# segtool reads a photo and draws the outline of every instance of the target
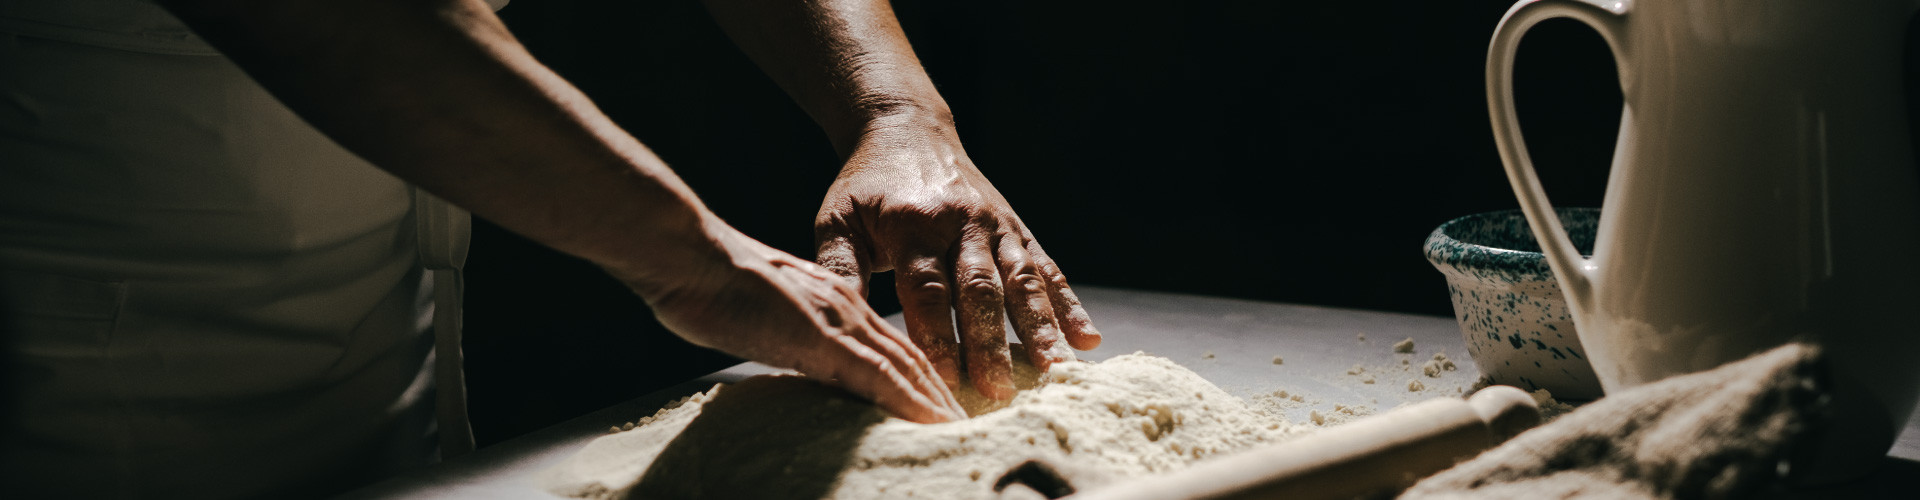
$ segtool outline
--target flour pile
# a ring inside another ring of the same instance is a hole
[[[823,498],[846,499],[911,498],[994,498],[993,483],[1007,471],[1031,458],[1048,462],[1084,490],[1132,477],[1180,469],[1201,458],[1236,452],[1308,432],[1312,427],[1291,425],[1276,413],[1263,413],[1168,359],[1136,353],[1097,363],[1072,362],[1054,365],[1046,376],[1047,385],[1018,393],[1008,406],[965,421],[926,425],[895,419],[845,393],[793,376],[756,377],[696,395],[626,429],[598,439],[574,456],[541,474],[542,486],[558,495],[583,498]]]

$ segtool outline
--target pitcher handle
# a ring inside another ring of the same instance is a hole
[[[1513,189],[1553,272],[1571,301],[1583,310],[1590,303],[1593,266],[1573,245],[1540,184],[1523,141],[1513,100],[1511,72],[1519,42],[1529,29],[1537,23],[1554,18],[1569,18],[1583,22],[1598,31],[1607,42],[1616,60],[1623,90],[1627,90],[1631,65],[1627,64],[1624,24],[1631,0],[1521,0],[1511,7],[1497,27],[1489,49],[1486,71],[1488,104],[1496,144]]]

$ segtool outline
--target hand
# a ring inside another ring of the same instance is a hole
[[[823,268],[755,241],[720,222],[706,224],[717,251],[685,268],[687,272],[661,286],[662,280],[627,281],[644,297],[664,326],[692,343],[770,365],[796,369],[811,378],[842,387],[908,420],[929,423],[963,419],[967,416],[920,350],[864,303],[848,284]]]
[[[1098,347],[1102,338],[1059,269],[1008,204],[965,155],[951,129],[943,120],[907,120],[903,123],[871,127],[860,139],[831,189],[815,221],[819,263],[866,294],[869,273],[896,271],[896,286],[910,336],[932,361],[940,376],[950,385],[959,384],[962,353],[968,378],[980,393],[996,400],[1013,396],[1009,347],[1005,339],[1003,312],[1009,316],[1032,362],[1043,374],[1052,363],[1075,359],[1063,343],[1082,350]],[[959,343],[955,343],[955,315],[959,325]]]

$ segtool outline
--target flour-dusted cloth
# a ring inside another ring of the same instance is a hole
[[[1788,451],[1805,437],[1825,410],[1825,383],[1818,349],[1800,344],[1789,344],[1707,372],[1679,376],[1611,395],[1416,484],[1399,498],[1406,500],[1451,499],[1504,499],[1616,498],[1676,499],[1741,497],[1777,477]]]

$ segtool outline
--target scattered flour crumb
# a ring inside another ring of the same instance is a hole
[[[1424,363],[1421,367],[1423,372],[1427,377],[1436,378],[1440,377],[1442,372],[1457,370],[1457,366],[1453,361],[1446,357],[1444,353],[1435,353],[1432,359]]]
[[[1372,407],[1351,405],[1335,405],[1332,410],[1323,412],[1318,409],[1314,409],[1309,412],[1308,419],[1313,425],[1327,427],[1342,424],[1355,419],[1374,414]]]
[[[1410,379],[1407,385],[1408,392],[1419,392],[1425,389],[1425,385],[1418,379]]]
[[[1202,355],[1202,359],[1213,359],[1216,357],[1215,353],[1209,350],[1210,351],[1205,351]]]
[[[1576,409],[1573,405],[1555,400],[1547,389],[1539,389],[1532,392],[1531,395],[1542,412],[1543,421],[1549,421]]]
[[[1265,414],[1280,416],[1284,410],[1301,407],[1309,403],[1304,394],[1283,390],[1279,390],[1268,394],[1256,396],[1249,402]]]
[[[1274,356],[1271,363],[1274,365],[1283,365],[1283,358],[1280,356]]]
[[[1365,332],[1357,333],[1357,340],[1360,342],[1366,342],[1367,338]]]
[[[1472,392],[1466,387],[1475,379],[1458,376],[1460,367],[1447,357],[1444,352],[1436,352],[1431,355],[1432,361],[1413,362],[1420,359],[1400,353],[1394,354],[1391,361],[1380,360],[1379,364],[1367,363],[1355,364],[1344,370],[1344,376],[1334,376],[1312,375],[1317,379],[1341,388],[1377,397],[1398,394],[1394,398],[1404,403],[1431,397],[1444,397],[1461,396]],[[1419,378],[1421,383],[1416,386],[1404,382]],[[1380,387],[1390,392],[1371,392],[1373,387]],[[1298,418],[1299,413],[1292,413]]]
[[[1359,381],[1363,384],[1373,384],[1377,381],[1374,375],[1367,372],[1367,368],[1363,365],[1356,364],[1346,372],[1347,374],[1357,376]]]
[[[1335,404],[1333,411],[1322,414],[1323,426],[1331,426],[1343,424],[1352,420],[1374,414],[1374,410],[1370,406],[1358,405],[1343,405]]]
[[[1410,337],[1398,342],[1397,342],[1392,346],[1395,353],[1412,353],[1415,349],[1415,341]]]

